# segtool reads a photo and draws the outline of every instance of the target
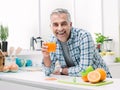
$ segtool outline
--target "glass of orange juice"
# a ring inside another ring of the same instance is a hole
[[[48,52],[55,52],[56,50],[57,45],[56,44],[55,42],[47,42],[46,44],[48,47]]]

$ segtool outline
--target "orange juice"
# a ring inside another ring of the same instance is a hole
[[[54,42],[47,42],[46,44],[48,47],[48,52],[55,52],[56,50],[56,43]]]

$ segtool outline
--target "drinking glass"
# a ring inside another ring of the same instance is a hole
[[[55,52],[56,50],[56,46],[57,46],[55,42],[47,42],[46,44],[48,47],[48,52]]]

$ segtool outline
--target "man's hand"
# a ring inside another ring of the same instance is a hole
[[[48,51],[48,47],[45,42],[43,42],[41,50],[42,51],[43,57],[49,57],[50,55],[50,53]]]
[[[54,71],[53,74],[57,75],[61,75],[60,69],[58,69]]]
[[[48,45],[47,47],[45,41],[42,45],[41,52],[42,50],[43,57],[43,61],[46,67],[50,67],[51,66],[50,53],[48,51]]]
[[[61,72],[63,76],[64,75],[68,75],[68,68],[62,68],[62,72],[59,71],[61,70],[59,69],[56,70],[52,73],[56,75],[61,75]]]

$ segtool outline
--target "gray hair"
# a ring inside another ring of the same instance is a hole
[[[68,21],[71,22],[71,18],[70,14],[67,9],[60,8],[56,8],[58,9],[53,10],[51,14],[50,13],[50,17],[54,14],[60,14],[65,13],[68,17]]]

